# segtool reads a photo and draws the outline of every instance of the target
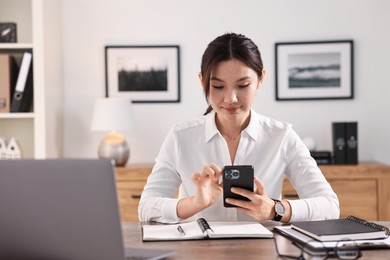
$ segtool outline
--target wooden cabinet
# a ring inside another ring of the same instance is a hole
[[[116,167],[116,178],[118,194],[118,198],[122,221],[138,221],[138,216],[137,209],[141,194],[148,177],[152,169],[152,165],[136,165],[128,167]]]
[[[390,220],[390,166],[374,163],[363,163],[358,165],[321,165],[320,168],[339,198],[341,211],[341,217],[345,217],[349,215],[354,215],[369,220],[377,220],[379,221]],[[137,210],[140,196],[147,179],[152,169],[152,165],[137,165],[139,166],[124,167],[116,168],[116,173],[119,201],[122,221],[138,221]],[[283,197],[287,199],[296,199],[297,195],[294,189],[286,178],[284,183],[283,192]]]
[[[61,2],[57,0],[0,0],[0,17],[3,22],[15,22],[17,26],[17,43],[0,43],[0,53],[11,55],[16,62],[20,62],[23,52],[32,53],[33,88],[33,106],[30,112],[16,113],[0,113],[0,136],[9,140],[12,136],[16,139],[21,149],[23,158],[56,158],[61,157],[62,143],[62,112],[61,45]]]
[[[345,217],[349,215],[354,215],[369,220],[380,220],[378,221],[390,220],[390,166],[374,163],[363,163],[358,165],[320,165],[320,169],[338,196],[340,204],[341,217]],[[294,189],[286,178],[284,183],[283,194],[283,198],[290,199],[296,199],[297,195]]]

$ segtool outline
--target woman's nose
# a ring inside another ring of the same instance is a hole
[[[234,103],[238,102],[238,100],[237,95],[235,90],[230,90],[232,91],[227,91],[225,95],[225,100],[223,100],[227,103]]]

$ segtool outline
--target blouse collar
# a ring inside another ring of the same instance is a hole
[[[210,141],[215,135],[218,135],[219,131],[216,125],[215,118],[216,114],[215,111],[211,111],[210,113],[204,116],[206,124],[205,125],[205,136],[206,142]],[[257,139],[260,125],[259,122],[259,114],[258,114],[252,109],[251,108],[250,121],[248,125],[243,131],[243,133],[247,133],[255,142]]]

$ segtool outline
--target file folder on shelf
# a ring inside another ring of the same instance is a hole
[[[333,122],[332,126],[334,157],[334,164],[358,164],[358,122]]]
[[[32,76],[32,54],[28,52],[24,52],[18,76],[15,88],[12,95],[11,108],[11,112],[29,112],[31,108],[32,99],[33,95]]]
[[[11,60],[11,56],[8,54],[0,54],[0,113],[6,113],[10,112],[11,91],[12,85],[13,87],[12,80],[12,73],[11,71],[12,67]]]

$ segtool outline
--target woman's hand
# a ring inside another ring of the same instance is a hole
[[[263,220],[272,220],[275,214],[274,207],[275,203],[272,199],[268,197],[265,191],[264,185],[261,180],[254,176],[254,182],[256,186],[254,192],[239,188],[232,188],[232,192],[236,193],[249,199],[251,201],[245,201],[233,199],[226,199],[226,202],[238,206],[237,210],[251,216],[260,221]]]
[[[222,173],[222,169],[218,166],[213,163],[209,165],[204,167],[200,173],[194,173],[191,177],[193,181],[196,186],[196,194],[193,196],[181,199],[177,205],[177,216],[180,218],[185,219],[190,217],[204,209],[212,205],[221,197],[223,190],[222,186],[219,182],[219,179]]]
[[[201,207],[206,208],[215,203],[220,197],[222,195],[223,189],[219,181],[222,171],[220,167],[213,163],[209,165],[204,167],[200,173],[195,173],[192,175],[192,179],[196,186],[197,193],[195,197],[195,204]]]

